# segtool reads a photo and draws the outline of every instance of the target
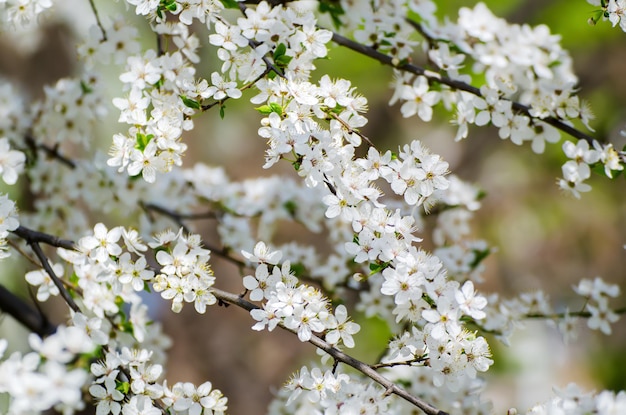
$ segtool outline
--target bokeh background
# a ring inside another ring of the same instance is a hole
[[[472,128],[468,139],[458,144],[453,141],[455,131],[442,111],[431,124],[400,117],[398,107],[389,107],[391,70],[343,48],[333,47],[327,59],[318,63],[319,75],[348,78],[369,101],[369,123],[362,131],[382,148],[394,148],[416,138],[449,161],[452,172],[484,189],[486,196],[474,220],[474,234],[498,249],[486,261],[485,283],[477,288],[484,293],[497,292],[506,297],[525,291],[545,290],[556,308],[569,304],[581,306],[570,287],[581,279],[600,276],[626,289],[626,182],[623,177],[613,181],[596,175],[590,182],[595,190],[578,201],[561,193],[555,183],[565,158],[559,146],[549,147],[545,155],[535,155],[529,147],[519,147],[498,138],[495,128]],[[262,414],[274,392],[293,372],[315,355],[312,346],[300,343],[294,335],[278,330],[271,333],[249,331],[252,322],[247,313],[232,307],[211,307],[205,315],[197,315],[191,306],[178,315],[170,314],[168,304],[157,304],[156,314],[173,340],[167,371],[168,383],[185,380],[198,384],[208,379],[229,397],[230,414]],[[499,415],[512,405],[522,410],[549,397],[553,386],[563,387],[571,380],[588,389],[626,389],[626,323],[620,319],[609,338],[581,326],[577,340],[566,345],[555,329],[541,322],[529,322],[517,330],[508,349],[490,338],[496,363],[487,375],[491,382],[488,392]],[[593,27],[586,23],[594,8],[583,0],[488,1],[494,13],[516,23],[547,24],[571,53],[580,82],[580,96],[590,101],[595,113],[595,136],[612,142],[620,149],[626,142],[618,131],[626,127],[626,34],[606,23]],[[42,86],[74,73],[78,67],[73,50],[79,36],[94,22],[87,0],[67,0],[59,3],[56,13],[43,20],[40,31],[6,31],[0,34],[0,75],[22,86],[31,99],[41,96]],[[185,162],[188,167],[197,161],[224,166],[231,178],[238,179],[279,173],[294,174],[286,164],[270,171],[262,170],[264,141],[256,135],[260,116],[244,101],[237,103],[230,103],[224,121],[215,110],[203,115],[185,139],[190,148]],[[368,362],[377,357],[389,334],[381,323],[354,315],[362,327],[354,355]],[[241,288],[238,270],[216,258],[213,264],[220,288],[238,292]],[[24,264],[2,263],[1,281],[29,298],[23,279]],[[0,336],[12,338],[11,349],[24,347],[25,332],[7,316],[1,316]],[[114,109],[93,143],[106,152],[113,132],[119,132]],[[448,0],[439,4],[440,13],[455,16],[459,7],[475,5],[476,1]],[[106,1],[95,1],[103,16],[125,11],[122,4]],[[202,52],[208,66],[199,68],[200,74],[209,75],[215,62],[214,50],[206,46]],[[59,323],[65,318],[58,312],[54,302],[45,307]],[[143,18],[135,18],[135,25],[147,35],[147,27]],[[209,242],[216,236],[210,225],[202,233]],[[121,89],[111,89],[109,98],[122,95]],[[115,71],[105,74],[115,86]]]

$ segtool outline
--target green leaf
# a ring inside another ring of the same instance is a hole
[[[370,276],[380,273],[390,265],[390,263],[388,262],[378,262],[376,263],[370,263],[369,266],[370,272]]]
[[[273,61],[281,68],[287,67],[293,58],[292,56],[282,55],[281,56]]]
[[[295,217],[296,215],[298,206],[297,205],[293,200],[287,200],[283,205],[283,206],[287,212],[291,215],[289,216]]]
[[[340,16],[346,14],[341,5],[339,1],[322,1],[319,5],[318,10],[322,13],[329,13],[335,27],[338,28],[342,26],[342,22]]]
[[[275,61],[281,57],[285,55],[286,51],[286,45],[282,43],[278,44],[275,49],[273,54],[273,58]]]
[[[239,7],[239,3],[235,0],[220,0],[226,9],[238,9]]]
[[[270,103],[270,104],[257,107],[255,109],[264,115],[268,115],[272,113],[273,112],[278,114],[282,116],[283,112],[283,110],[282,106],[277,103]]]
[[[224,105],[220,105],[220,112],[219,110],[220,118],[223,119],[224,119],[225,115],[225,110],[226,106]]]
[[[136,143],[135,148],[136,148],[141,151],[143,151],[154,136],[155,135],[151,134],[146,135],[140,132],[138,132],[136,136]]]
[[[130,389],[130,383],[128,382],[123,382],[116,380],[116,390],[120,391],[121,392],[125,395],[129,393]]]
[[[79,278],[75,272],[70,276],[70,283],[72,283],[74,285],[78,285]]]
[[[297,262],[299,263],[294,263],[290,265],[290,268],[294,275],[299,278],[303,276],[305,274],[306,270],[305,266],[301,263]]]
[[[83,81],[80,82],[81,89],[84,94],[87,94],[93,92],[92,88],[91,88]]]
[[[263,106],[256,107],[255,110],[256,110],[262,114],[264,115],[268,115],[273,112],[271,107],[268,105],[261,105]]]
[[[164,8],[171,12],[172,12],[176,11],[177,7],[176,1],[174,0],[162,0],[162,4]]]
[[[186,106],[193,109],[197,109],[197,110],[201,108],[200,103],[195,100],[185,97],[187,96],[181,95],[180,97],[182,100],[185,106]]]
[[[280,68],[286,67],[292,59],[293,57],[286,55],[287,48],[285,44],[281,43],[277,45],[274,51],[273,56],[274,63]]]
[[[491,252],[491,251],[489,248],[482,250],[476,250],[478,249],[473,250],[473,252],[475,256],[474,260],[471,262],[470,267],[473,269],[477,267]]]

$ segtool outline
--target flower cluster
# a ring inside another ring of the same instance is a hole
[[[589,24],[596,24],[600,19],[609,20],[613,27],[619,24],[619,27],[626,32],[626,19],[624,16],[626,12],[626,2],[623,0],[587,0],[587,2],[595,6],[601,7],[601,9],[596,12],[594,16],[589,19]]]
[[[563,389],[555,389],[556,397],[545,403],[537,405],[530,409],[526,414],[531,415],[581,415],[591,413],[601,415],[608,415],[620,413],[626,411],[626,394],[623,390],[617,393],[609,391],[603,391],[599,393],[584,393],[576,384],[570,383]],[[511,415],[518,414],[517,410],[512,409],[507,412]]]
[[[10,255],[6,250],[6,239],[10,231],[16,230],[19,226],[15,204],[15,202],[9,199],[7,195],[0,195],[0,259],[5,258]]]
[[[612,284],[608,284],[598,276],[593,281],[586,279],[581,280],[578,285],[574,289],[577,294],[586,298],[585,308],[591,315],[587,322],[589,328],[602,331],[606,335],[611,334],[611,328],[610,324],[617,322],[619,316],[609,308],[609,298],[614,298],[620,295],[620,289],[618,285]]]
[[[53,408],[59,412],[72,413],[85,407],[81,390],[88,379],[88,373],[82,368],[77,366],[77,358],[83,355],[88,355],[94,351],[95,345],[82,329],[71,326],[59,326],[56,332],[42,340],[35,334],[29,335],[29,342],[33,351],[23,354],[19,352],[12,353],[8,358],[0,361],[0,393],[7,393],[9,413],[23,413],[42,412]],[[2,358],[7,346],[6,339],[0,339],[0,358]]]
[[[159,249],[156,255],[156,260],[162,267],[154,279],[153,289],[160,293],[163,298],[172,301],[171,309],[175,312],[181,312],[184,302],[193,303],[197,312],[204,313],[207,305],[215,304],[217,300],[213,294],[211,288],[214,284],[215,278],[208,262],[210,258],[210,251],[201,247],[201,240],[199,235],[190,235],[185,238],[180,231],[178,234],[168,233],[162,234],[157,243],[149,244],[154,249]]]
[[[291,273],[290,264],[287,260],[280,267],[276,265],[282,256],[281,251],[271,251],[263,242],[259,242],[255,247],[253,254],[244,251],[244,255],[249,261],[258,263],[254,276],[246,276],[243,281],[244,285],[250,291],[250,299],[254,301],[264,300],[262,308],[253,309],[250,313],[253,319],[258,322],[251,328],[255,330],[262,330],[266,328],[271,331],[279,324],[297,333],[299,339],[303,342],[309,341],[314,333],[322,333],[326,332],[325,337],[330,344],[337,345],[341,342],[347,347],[354,347],[355,343],[352,336],[360,330],[359,324],[349,321],[345,306],[340,305],[336,308],[334,316],[330,310],[329,300],[323,296],[319,290],[303,284],[298,284],[298,279]],[[271,275],[268,270],[269,265],[273,266]]]
[[[593,144],[594,148],[590,149],[588,141],[581,140],[575,144],[570,141],[565,141],[563,145],[563,150],[566,156],[570,159],[562,166],[563,178],[558,181],[559,187],[562,189],[572,193],[575,197],[580,198],[580,192],[587,192],[591,190],[591,186],[583,182],[591,176],[591,167],[600,161],[604,166],[604,173],[610,178],[614,177],[612,171],[621,171],[625,168],[621,162],[618,154],[611,144],[602,145],[595,140]]]
[[[97,400],[96,409],[98,413],[108,413],[128,415],[155,415],[166,412],[178,415],[194,413],[201,413],[207,415],[223,415],[227,408],[227,400],[219,389],[213,389],[211,382],[206,382],[197,387],[188,382],[178,382],[169,388],[166,381],[159,382],[163,372],[163,365],[151,363],[151,354],[146,349],[138,350],[122,348],[120,352],[109,352],[102,361],[91,364],[90,372],[96,378],[89,388],[89,393]]]
[[[1,23],[9,23],[13,25],[20,25],[25,26],[36,20],[38,16],[53,6],[52,0],[5,0],[0,3],[0,15],[2,18]]]

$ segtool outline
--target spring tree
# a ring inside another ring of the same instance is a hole
[[[27,414],[52,410],[69,415],[93,405],[97,414],[220,414],[228,412],[228,398],[210,383],[167,382],[163,367],[170,340],[150,317],[146,292],[161,296],[175,314],[190,306],[201,315],[226,304],[247,311],[252,331],[285,330],[316,347],[320,356],[290,376],[267,409],[269,413],[491,414],[482,375],[494,364],[487,339],[507,343],[518,322],[531,317],[555,322],[566,338],[579,320],[609,336],[620,315],[618,287],[590,274],[573,287],[580,302],[554,308],[541,292],[506,298],[480,290],[485,259],[494,249],[470,233],[470,223],[484,195],[479,187],[454,174],[447,162],[414,136],[397,148],[385,148],[382,137],[367,136],[368,99],[349,81],[315,69],[332,49],[349,49],[386,67],[390,103],[403,117],[452,122],[456,129],[455,141],[471,140],[477,125],[516,145],[531,148],[539,161],[550,148],[560,149],[563,163],[556,185],[572,200],[594,196],[589,179],[597,173],[619,186],[626,154],[603,137],[594,135],[592,109],[580,96],[571,57],[548,27],[512,24],[494,15],[482,2],[444,17],[430,0],[347,1],[126,0],[125,14],[108,14],[102,2],[84,0],[94,23],[76,46],[77,72],[44,87],[41,99],[32,99],[9,80],[0,81],[0,171],[5,185],[21,186],[23,197],[0,196],[2,257],[24,257],[18,273],[32,287],[31,301],[0,285],[0,309],[31,331],[28,352],[4,353],[11,339],[0,339],[0,388],[4,413]],[[259,138],[266,143],[264,156],[257,156],[266,170],[287,164],[295,174],[232,181],[225,172],[236,167],[189,163],[189,130],[211,111],[223,117],[256,117]],[[548,401],[528,410],[533,414],[626,414],[626,393],[606,391],[587,394],[572,384]],[[59,5],[52,0],[0,0],[4,32],[28,26],[33,32]],[[351,353],[361,328],[350,315],[382,319],[392,334],[376,361],[358,360]],[[606,21],[625,30],[624,1],[590,1],[597,9],[590,22]],[[324,240],[325,252],[305,241],[276,243],[277,230],[295,223]],[[211,265],[216,256],[236,265],[239,292],[225,291]],[[95,150],[93,140],[108,112],[118,119],[107,156]],[[67,308],[65,321],[53,323],[37,304],[59,296]],[[201,237],[203,220],[215,221],[219,243],[209,243]],[[436,224],[431,234],[420,233],[426,221]],[[111,71],[120,83],[106,83]]]

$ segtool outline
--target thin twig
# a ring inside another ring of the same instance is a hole
[[[59,290],[62,297],[66,302],[71,309],[75,312],[80,312],[80,309],[71,296],[61,280],[59,278],[53,270],[47,257],[37,242],[28,242],[29,244],[40,261],[44,269],[50,277]]]
[[[188,227],[185,225],[184,220],[194,219],[193,218],[189,218],[184,215],[158,205],[150,203],[145,204],[141,203],[142,208],[147,212],[153,211],[170,218],[188,234],[191,233]],[[220,249],[204,242],[202,244],[214,254],[236,265],[240,268],[248,266],[245,262],[236,258],[232,257],[227,249]]]
[[[344,120],[337,114],[333,112],[330,112],[331,117],[338,121],[345,128],[349,134],[353,133],[360,137],[363,141],[367,142],[370,146],[376,149],[376,147],[370,139],[359,131],[354,129]]]
[[[103,39],[102,37],[102,41],[106,41],[107,40],[107,36],[106,31],[103,26],[100,20],[98,12],[96,7],[95,6],[94,0],[89,0],[90,5],[94,14],[97,24],[102,33]]]

